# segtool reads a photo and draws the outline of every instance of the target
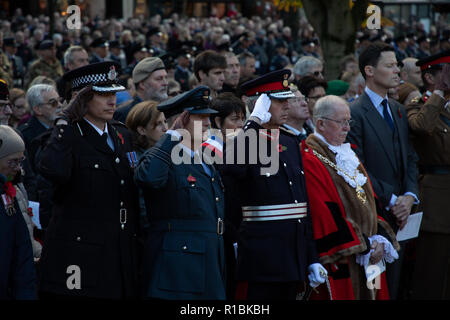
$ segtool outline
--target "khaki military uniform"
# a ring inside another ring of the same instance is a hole
[[[64,72],[61,63],[57,60],[50,64],[46,61],[42,59],[38,59],[30,65],[29,69],[26,75],[24,81],[24,85],[26,89],[36,76],[45,76],[52,79],[56,81],[60,77],[62,76]]]
[[[450,299],[450,293],[450,107],[446,100],[436,94],[432,94],[425,102],[423,98],[414,98],[407,106],[407,113],[414,146],[419,158],[419,173],[420,201],[419,210],[423,212],[423,218],[417,246],[417,253],[413,289],[413,298],[422,299]]]
[[[13,68],[8,58],[5,53],[1,52],[1,49],[0,52],[0,79],[2,79],[6,81],[10,90],[11,89],[13,88]]]

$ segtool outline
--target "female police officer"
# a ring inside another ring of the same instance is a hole
[[[137,284],[138,255],[136,238],[138,218],[138,194],[133,182],[133,156],[130,134],[124,125],[112,120],[116,101],[115,92],[126,89],[116,83],[117,77],[116,65],[111,62],[102,62],[72,70],[69,79],[74,90],[80,90],[64,112],[63,119],[58,119],[40,160],[40,171],[45,177],[53,182],[54,189],[52,217],[48,228],[41,260],[40,290],[43,297],[70,297],[118,299],[135,297],[138,293]]]

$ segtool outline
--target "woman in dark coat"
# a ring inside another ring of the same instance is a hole
[[[64,112],[63,118],[58,120],[46,147],[42,152],[40,172],[54,184],[53,211],[42,253],[41,264],[40,290],[44,297],[74,297],[112,299],[133,298],[138,295],[138,250],[137,239],[139,215],[138,192],[133,182],[134,154],[132,150],[130,133],[123,124],[112,120],[116,99],[115,92],[126,89],[116,84],[117,75],[114,63],[107,62],[87,66],[74,70],[72,84],[84,84],[84,87],[72,101]]]
[[[12,299],[21,300],[27,300],[36,299],[36,276],[33,261],[33,253],[29,234],[22,214],[16,198],[16,191],[13,185],[15,176],[20,175],[21,165],[21,161],[24,156],[25,146],[23,141],[19,135],[11,128],[4,125],[0,125],[0,300],[8,300]]]

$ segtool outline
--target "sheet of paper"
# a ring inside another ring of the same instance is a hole
[[[421,223],[423,214],[423,212],[419,212],[410,215],[404,228],[403,229],[398,231],[397,234],[397,241],[401,241],[410,239],[414,238],[418,236]]]
[[[382,273],[385,271],[386,267],[386,265],[384,259],[382,259],[376,264],[369,264],[365,269],[366,276],[367,280],[367,282],[371,282]]]
[[[41,224],[40,226],[39,213],[39,203],[37,202],[29,201],[29,207],[32,208],[33,215],[32,218],[33,223],[35,224],[38,229],[42,229]]]

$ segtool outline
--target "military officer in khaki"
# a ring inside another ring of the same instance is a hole
[[[45,40],[40,43],[38,48],[39,52],[40,58],[31,64],[27,73],[25,76],[24,83],[25,88],[27,88],[34,78],[38,76],[45,76],[52,79],[56,81],[56,79],[63,75],[63,68],[61,64],[56,57],[56,49],[53,41]]]
[[[432,94],[426,100],[422,97],[416,97],[406,104],[408,119],[414,145],[419,158],[419,172],[420,200],[419,211],[423,211],[423,218],[421,228],[417,242],[416,263],[413,278],[412,299],[450,299],[450,288],[449,284],[450,274],[449,262],[450,258],[450,102],[450,50],[440,54],[419,60],[416,64],[421,67],[423,74],[431,68],[436,69],[433,76],[434,80],[427,85]]]

